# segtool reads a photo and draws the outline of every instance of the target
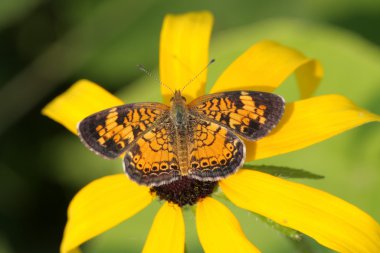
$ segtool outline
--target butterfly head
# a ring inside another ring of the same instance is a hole
[[[182,95],[180,90],[176,90],[174,93],[173,97],[170,100],[172,107],[175,104],[186,104],[186,98],[183,96]]]

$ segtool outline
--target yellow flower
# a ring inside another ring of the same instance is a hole
[[[253,46],[228,67],[212,88],[211,92],[246,89],[264,91],[274,91],[291,73],[295,72],[301,93],[303,99],[286,105],[285,115],[278,127],[268,136],[256,142],[247,143],[247,162],[296,150],[324,140],[347,130],[365,123],[380,120],[379,116],[368,112],[356,106],[346,98],[338,95],[327,95],[309,98],[318,85],[322,75],[322,69],[319,63],[294,50],[270,41],[263,41]],[[299,231],[313,238],[326,247],[339,252],[380,252],[380,225],[368,215],[354,206],[325,192],[297,183],[291,182],[263,173],[242,168],[238,173],[218,182],[219,186],[228,199],[237,206],[269,218],[282,225]],[[75,252],[83,243],[129,218],[150,204],[154,198],[147,187],[131,182],[123,173],[98,179],[83,188],[73,199],[68,210],[68,219],[60,252]],[[208,62],[208,48],[213,19],[209,12],[197,12],[180,15],[169,15],[165,17],[161,34],[160,51],[160,79],[173,89],[178,89],[189,80]],[[205,252],[260,252],[257,248],[246,238],[237,220],[225,206],[211,197],[207,197],[196,203],[196,225],[200,241]],[[62,124],[76,134],[76,124],[90,114],[112,106],[123,104],[123,102],[92,82],[81,79],[63,94],[55,99],[43,109],[43,113]],[[165,202],[157,214],[155,218],[144,247],[143,252],[184,252],[185,231],[182,210],[178,205]],[[188,101],[205,93],[206,75],[202,75],[183,92]],[[171,95],[167,89],[160,87],[166,103]]]

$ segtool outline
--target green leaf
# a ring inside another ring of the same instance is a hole
[[[313,245],[311,242],[312,239],[303,234],[300,234],[301,238],[300,240],[295,240],[289,239],[289,241],[293,246],[296,250],[296,252],[305,253],[311,253],[316,252],[315,249],[317,247],[321,248],[322,247],[318,245],[313,247],[314,243]]]
[[[279,166],[256,165],[245,164],[244,163],[244,168],[258,171],[273,175],[273,176],[285,178],[297,178],[318,179],[322,179],[325,177],[302,169],[298,169]]]

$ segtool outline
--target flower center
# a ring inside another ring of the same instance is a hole
[[[206,181],[202,181],[190,178],[185,176],[180,179],[168,184],[163,185],[154,187],[153,186],[150,190],[151,193],[155,193],[161,200],[165,200],[169,202],[174,203],[181,207],[185,205],[192,205],[196,204],[199,200],[204,198],[212,194],[218,182]]]

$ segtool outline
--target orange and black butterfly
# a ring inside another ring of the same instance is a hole
[[[202,181],[217,181],[237,171],[244,164],[246,149],[241,137],[251,141],[255,141],[267,135],[278,123],[283,115],[285,103],[282,97],[271,93],[250,91],[235,91],[212,94],[200,97],[187,104],[180,91],[175,91],[170,106],[159,103],[136,103],[113,107],[96,113],[86,118],[79,123],[78,130],[80,138],[92,151],[106,158],[116,158],[124,154],[124,165],[125,171],[129,178],[137,183],[149,186],[158,186],[172,182],[185,176]]]

